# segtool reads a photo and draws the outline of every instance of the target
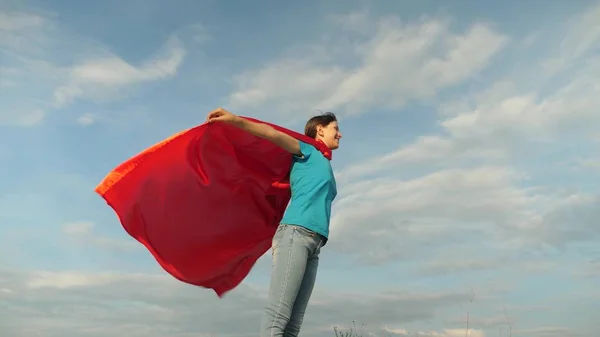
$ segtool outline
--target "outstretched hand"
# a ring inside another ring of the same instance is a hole
[[[222,108],[217,108],[208,114],[206,122],[210,123],[217,122],[221,122],[232,123],[239,119],[239,117],[226,110]]]

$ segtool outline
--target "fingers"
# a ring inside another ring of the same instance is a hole
[[[209,122],[218,118],[223,115],[223,113],[217,109],[210,112],[207,116],[207,122]]]
[[[223,119],[221,118],[223,117],[214,117],[207,119],[207,122],[210,123],[217,122]]]
[[[222,115],[224,114],[222,110],[221,109],[217,109],[212,111],[209,113],[209,116],[217,116]]]
[[[224,109],[222,108],[218,108],[214,110],[209,113],[210,114],[218,114],[223,115],[221,114],[225,114],[228,112]]]
[[[207,116],[207,120],[215,119],[220,117],[222,115],[215,114],[211,114]]]
[[[232,115],[228,111],[222,108],[218,108],[208,113],[207,117],[206,122],[211,123],[218,121],[224,121],[227,119],[228,115]]]

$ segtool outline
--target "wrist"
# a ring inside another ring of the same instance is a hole
[[[243,128],[246,121],[246,120],[236,115],[234,115],[231,121],[231,125],[232,124],[238,127]]]

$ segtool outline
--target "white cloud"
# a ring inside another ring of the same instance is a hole
[[[522,187],[530,177],[526,174],[504,166],[476,166],[469,168],[448,168],[411,179],[400,179],[394,170],[378,171],[378,178],[339,182],[339,196],[334,205],[331,247],[364,262],[381,263],[400,259],[419,260],[423,261],[421,273],[430,275],[463,270],[485,270],[517,265],[535,272],[546,271],[551,266],[538,259],[527,259],[516,253],[531,249],[543,249],[546,245],[562,249],[569,243],[593,240],[600,235],[595,224],[600,207],[598,195],[582,193],[576,190],[569,192],[538,186]],[[484,258],[474,259],[483,244],[490,255]],[[448,261],[453,253],[455,260]]]
[[[595,83],[600,73],[600,59],[594,59],[582,70],[574,74],[556,91],[545,97],[534,91],[527,93],[517,93],[514,84],[501,81],[471,98],[474,104],[465,101],[445,103],[440,106],[440,118],[439,125],[443,128],[444,134],[422,135],[412,142],[404,145],[394,152],[369,159],[366,163],[353,165],[339,173],[343,179],[347,179],[413,164],[446,165],[450,163],[458,164],[463,160],[475,158],[487,163],[494,162],[508,163],[512,156],[528,145],[547,144],[573,139],[588,141],[593,138],[600,125],[600,87]]]
[[[493,31],[489,26],[479,23],[470,27],[464,32],[454,32],[448,21],[439,19],[426,19],[410,24],[402,24],[395,16],[374,20],[376,33],[365,39],[358,35],[352,38],[352,45],[338,45],[335,38],[328,39],[325,44],[311,47],[309,55],[277,60],[262,68],[241,74],[237,79],[237,87],[230,97],[230,102],[234,109],[268,107],[270,111],[290,117],[299,114],[306,114],[318,109],[349,113],[364,113],[372,107],[395,109],[403,106],[408,100],[432,98],[438,91],[458,84],[480,71],[507,42],[507,38]],[[356,59],[355,66],[332,65],[337,61],[336,54],[347,59],[349,54]],[[362,22],[363,13],[355,15],[352,25]]]
[[[484,258],[478,257],[476,251],[482,247],[478,244],[472,244],[477,248],[471,249],[463,249],[471,254],[459,254],[448,252],[429,261],[424,263],[418,270],[417,274],[421,276],[437,276],[451,274],[464,273],[476,271],[485,271],[502,269],[520,271],[527,270],[528,273],[537,273],[550,271],[554,268],[556,268],[556,264],[543,258],[536,258],[528,257],[521,251],[512,252],[508,249],[502,253],[507,255],[490,258]],[[495,254],[494,247],[489,247],[487,254]],[[455,251],[460,251],[462,249],[456,249]]]
[[[582,168],[586,170],[599,171],[600,171],[600,159],[594,158],[584,158],[586,159],[581,159],[577,160],[577,164]]]
[[[597,225],[600,214],[600,195],[594,195],[579,193],[573,193],[564,196],[555,202],[551,208],[546,212],[534,217],[523,229],[523,235],[528,237],[533,241],[539,240],[564,249],[565,244],[572,242],[580,242],[597,240],[600,235],[600,229]]]
[[[566,327],[554,326],[546,326],[548,327],[543,327],[527,329],[517,329],[513,330],[514,335],[519,334],[526,335],[534,337],[574,337],[587,336],[571,329]]]
[[[91,233],[93,229],[94,225],[92,222],[89,222],[84,221],[80,222],[76,222],[70,223],[63,225],[63,232],[69,235],[87,235]]]
[[[377,337],[381,336],[390,337],[484,337],[488,336],[485,332],[475,329],[469,329],[468,332],[465,328],[459,329],[444,329],[440,331],[412,331],[402,328],[396,328],[382,327],[380,332],[374,333],[366,330],[362,327],[354,328],[347,328],[349,329],[338,328],[338,332],[336,336],[361,337]]]
[[[517,172],[503,167],[483,167],[471,169],[447,169],[411,180],[402,180],[390,177],[368,180],[340,186],[340,196],[335,205],[334,215],[332,219],[332,246],[348,254],[352,254],[372,262],[380,262],[403,257],[412,257],[425,246],[429,246],[436,242],[444,242],[443,248],[450,250],[453,245],[480,240],[480,236],[497,235],[502,228],[528,220],[532,214],[530,208],[536,205],[537,199],[525,189],[518,187],[518,183],[525,177]],[[364,250],[356,247],[355,242],[363,243]],[[436,251],[428,247],[428,254]],[[401,237],[402,244],[397,244]]]
[[[527,35],[520,41],[520,45],[524,48],[528,48],[532,46],[536,41],[539,37],[539,32],[534,32]]]
[[[28,111],[4,111],[0,112],[0,125],[11,126],[31,126],[35,125],[39,123],[44,119],[45,115],[45,111],[41,109],[35,109]]]
[[[58,34],[59,30],[51,15],[46,16],[42,14],[19,11],[10,11],[0,10],[0,42],[0,51],[3,55],[3,65],[7,65],[13,58],[22,61],[31,57],[36,57],[42,55],[46,56],[52,51],[47,48],[56,48],[55,34]]]
[[[159,336],[186,337],[214,333],[220,336],[258,336],[262,312],[266,299],[266,289],[242,285],[221,300],[209,290],[190,286],[163,275],[34,271],[25,273],[21,272],[0,271],[0,288],[9,290],[0,293],[4,304],[0,322],[4,332],[12,337],[54,336],[81,337],[126,335],[131,336]],[[306,316],[303,331],[304,336],[320,337],[333,335],[332,326],[346,325],[354,320],[367,322],[372,326],[393,326],[428,320],[443,308],[454,307],[465,301],[469,294],[462,292],[441,292],[429,293],[412,290],[409,295],[401,288],[383,293],[343,293],[330,289],[315,289],[315,297]],[[231,312],[236,312],[236,324],[231,324]],[[436,336],[453,336],[447,332]]]
[[[42,288],[69,289],[79,287],[90,287],[104,285],[117,281],[120,279],[119,275],[111,274],[88,274],[77,272],[54,272],[40,271],[38,272],[32,272],[26,284],[27,288],[38,289]],[[136,279],[135,275],[129,277]]]
[[[83,126],[88,126],[93,124],[96,123],[96,117],[94,114],[90,113],[85,113],[77,118],[76,121],[79,124]]]
[[[600,278],[600,256],[599,258],[590,262],[587,266],[587,267],[581,274],[586,277],[593,278]]]
[[[62,227],[62,231],[77,242],[76,243],[96,246],[111,251],[130,251],[138,249],[142,249],[140,244],[132,239],[126,240],[106,237],[99,234],[94,231],[95,226],[94,222],[84,221],[75,222],[64,224]]]
[[[340,172],[340,179],[352,179],[412,165],[423,164],[446,167],[475,159],[483,163],[497,163],[508,164],[514,155],[530,145],[545,144],[551,147],[553,142],[562,142],[575,139],[586,142],[598,138],[597,131],[600,127],[600,86],[596,83],[600,73],[600,59],[593,51],[600,46],[600,37],[596,33],[600,27],[600,20],[594,20],[600,13],[600,4],[573,20],[562,44],[572,46],[564,49],[560,57],[564,65],[579,60],[576,67],[570,67],[568,72],[564,71],[561,77],[550,77],[538,72],[534,66],[529,67],[527,75],[538,80],[527,81],[511,76],[503,77],[475,94],[467,95],[458,100],[453,100],[439,104],[439,125],[442,129],[441,133],[420,136],[410,143],[404,144],[396,151],[369,159],[365,163],[353,165]],[[586,162],[587,166],[594,166],[594,162]],[[544,54],[539,62],[547,60]],[[520,82],[533,83],[526,86]]]
[[[362,10],[341,14],[331,16],[331,20],[342,29],[350,32],[356,34],[363,34],[373,29],[373,26],[370,24],[371,16],[369,11],[365,9]]]
[[[490,148],[484,144],[467,141],[456,140],[436,135],[428,135],[419,137],[412,143],[402,147],[396,151],[375,157],[360,163],[353,164],[345,168],[337,174],[337,178],[341,181],[347,181],[367,175],[384,173],[398,170],[398,168],[410,165],[418,165],[426,162],[440,166],[447,166],[451,164],[455,164],[460,161],[472,158],[485,159],[491,161],[504,159],[508,157],[508,153],[505,149],[499,148]]]
[[[110,86],[120,86],[134,83],[159,79],[174,75],[178,66],[182,60],[184,52],[179,46],[174,46],[170,51],[169,58],[153,60],[138,68],[134,67],[117,57],[105,58],[87,61],[82,64],[73,67],[71,73],[73,81],[78,82]]]
[[[442,332],[427,332],[419,333],[418,336],[431,337],[484,337],[487,335],[482,331],[474,329],[469,329],[468,331],[465,329],[449,329]]]
[[[16,12],[0,12],[0,31],[15,31],[42,26],[41,25],[45,22],[44,18],[39,16],[26,13]]]
[[[570,20],[568,29],[560,44],[559,52],[557,56],[545,61],[544,63],[549,72],[553,74],[561,71],[565,71],[586,56],[590,51],[594,51],[600,41],[600,2],[584,11],[582,15],[574,17]]]
[[[29,126],[36,125],[44,119],[45,115],[45,109],[29,104],[31,101],[31,97],[24,97],[18,100],[18,104],[11,104],[10,90],[17,86],[23,76],[23,71],[19,67],[11,66],[7,63],[8,59],[16,52],[24,52],[31,48],[28,46],[23,46],[23,44],[34,44],[44,38],[35,32],[39,30],[50,28],[48,22],[42,17],[32,14],[17,12],[8,12],[0,11],[0,53],[3,65],[0,68],[0,85],[4,94],[3,101],[0,105],[0,125],[13,126]]]
[[[170,37],[161,50],[138,65],[130,64],[104,46],[92,39],[67,30],[51,15],[32,14],[28,12],[12,12],[0,11],[0,51],[3,61],[0,73],[2,79],[0,84],[7,98],[0,105],[0,125],[23,126],[30,126],[38,124],[53,110],[64,107],[78,99],[86,99],[97,103],[125,98],[145,84],[175,77],[187,53],[184,45],[175,34]],[[199,27],[187,29],[196,33],[192,36],[196,40],[200,39]],[[91,120],[88,116],[79,118],[79,122],[89,126]]]
[[[344,70],[337,66],[315,67],[309,60],[291,59],[277,61],[265,68],[258,71],[247,72],[237,77],[236,82],[239,89],[230,95],[231,103],[235,109],[246,107],[255,109],[266,105],[274,113],[284,113],[295,114],[306,108],[306,102],[316,102],[322,99],[324,91],[337,85],[344,76]]]
[[[598,136],[600,102],[597,98],[600,61],[585,54],[595,48],[594,21],[587,20],[589,30],[576,37],[575,52],[564,59],[581,61],[581,66],[543,90],[524,86],[516,78],[503,78],[482,91],[461,100],[439,104],[441,134],[420,135],[396,151],[351,165],[338,174],[340,193],[335,205],[330,248],[367,262],[397,262],[408,257],[417,261],[415,276],[422,277],[503,268],[544,271],[554,266],[538,259],[523,257],[523,252],[538,245],[564,246],[572,242],[593,242],[598,239],[599,197],[578,191],[560,194],[553,189],[529,186],[528,175],[510,165],[511,156],[526,145],[543,142],[550,144],[564,137],[588,140]],[[230,95],[231,103],[240,107],[265,107],[291,116],[320,109],[364,114],[370,107],[400,109],[408,100],[426,100],[477,75],[509,40],[486,24],[477,24],[456,32],[447,20],[429,19],[406,25],[393,18],[385,18],[372,25],[366,11],[340,17],[341,30],[353,34],[348,45],[326,36],[326,43],[309,48],[312,55],[280,59],[265,67],[241,74],[237,79],[237,90]],[[178,337],[207,335],[215,330],[221,336],[248,336],[257,331],[265,290],[242,286],[224,300],[216,300],[212,292],[184,285],[168,277],[151,275],[41,271],[22,274],[0,272],[0,299],[8,299],[0,323],[14,337],[67,336],[87,337],[125,334]],[[449,328],[422,329],[423,323],[444,318],[441,309],[450,308],[456,314],[455,306],[468,300],[469,293],[444,291],[432,294],[412,289],[374,293],[370,288],[349,294],[321,288],[316,291],[305,326],[306,336],[330,336],[332,325],[366,321],[372,326],[383,325],[397,336],[411,335],[444,337],[465,336],[460,322],[453,322]],[[175,76],[186,53],[181,43],[173,37],[159,54],[140,64],[130,64],[117,55],[106,53],[70,62],[67,68],[56,68],[51,63],[28,59],[22,64],[33,65],[47,80],[47,103],[68,104],[76,99],[106,100],[118,97],[143,84]],[[99,236],[93,221],[66,224],[62,230],[74,243],[111,249],[146,251],[138,242]],[[496,317],[473,320],[472,337],[496,335],[485,328],[507,323]],[[2,115],[18,110],[1,107],[0,124],[32,125],[41,120],[16,114]],[[48,21],[25,17],[1,25],[7,31],[35,29]],[[572,330],[543,328],[520,331],[534,335],[576,335]],[[22,85],[19,68],[0,68],[17,86]],[[75,120],[82,125],[92,125],[98,116],[86,112]],[[202,27],[192,26],[185,32],[203,42]],[[402,171],[408,165],[423,169],[416,175]],[[7,218],[15,217],[14,207],[0,209]],[[593,157],[580,160],[580,165],[594,168]],[[16,47],[18,39],[1,40],[4,46]],[[7,205],[23,205],[22,198],[9,198]],[[597,277],[597,264],[593,264],[587,276]],[[406,328],[406,324],[422,322],[420,329]],[[233,310],[238,313],[235,325],[229,319]],[[27,108],[18,111],[47,111]]]
[[[469,317],[469,324],[474,327],[479,327],[479,329],[499,328],[505,328],[507,329],[515,323],[508,317],[506,310],[500,315],[493,316],[487,317]],[[459,325],[458,324],[464,325],[467,317],[457,317],[451,320],[446,320],[445,324]],[[544,308],[536,308],[538,312]]]
[[[600,91],[600,86],[595,84],[597,76],[600,75],[600,59],[592,61],[589,65],[580,72],[573,74],[572,79],[550,96],[542,97],[537,93],[530,93],[507,96],[495,105],[478,107],[471,111],[463,112],[440,123],[450,135],[457,139],[467,139],[472,141],[505,142],[515,137],[529,141],[544,141],[553,136],[563,136],[578,133],[589,134],[600,126],[600,116],[597,112],[600,108],[600,99],[597,98]]]
[[[409,98],[431,98],[439,90],[459,83],[483,68],[500,49],[507,39],[494,32],[488,26],[477,24],[471,27],[464,35],[452,34],[447,23],[438,21],[431,21],[415,27],[403,27],[393,20],[383,20],[379,25],[379,30],[373,39],[361,47],[360,53],[364,55],[364,64],[359,68],[352,71],[321,104],[331,110],[340,110],[350,112],[365,112],[369,107],[378,106],[388,108],[401,108]],[[441,53],[435,49],[442,49]]]
[[[424,275],[438,275],[456,272],[463,272],[475,270],[484,270],[507,266],[507,264],[511,262],[510,259],[504,258],[483,259],[479,258],[468,258],[462,257],[457,259],[437,259],[426,264],[420,268],[420,272]]]
[[[58,88],[54,92],[55,104],[60,107],[66,105],[76,98],[87,97],[94,99],[104,99],[118,94],[126,87],[145,82],[159,80],[174,76],[185,55],[185,51],[178,38],[172,37],[167,43],[163,52],[164,56],[154,58],[137,67],[126,62],[116,55],[109,55],[84,61],[72,67],[69,71],[69,80],[67,84]]]

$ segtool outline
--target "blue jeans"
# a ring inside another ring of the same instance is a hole
[[[294,337],[298,336],[304,316],[314,285],[317,273],[320,249],[326,241],[324,237],[303,227],[281,224],[274,235],[272,245],[272,270],[268,300],[261,326],[261,337]]]

